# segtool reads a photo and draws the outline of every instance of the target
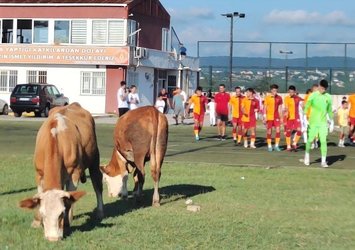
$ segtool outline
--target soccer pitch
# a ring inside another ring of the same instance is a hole
[[[308,168],[299,162],[304,153],[302,146],[299,152],[267,152],[264,140],[258,139],[256,144],[262,146],[254,150],[236,146],[230,138],[224,142],[214,139],[216,127],[205,127],[201,134],[201,141],[195,142],[191,126],[170,126],[168,150],[162,170],[160,189],[162,207],[158,208],[151,207],[152,185],[148,163],[146,167],[146,181],[142,204],[136,204],[131,196],[127,201],[108,197],[104,186],[105,219],[99,223],[91,219],[92,211],[96,205],[95,196],[90,181],[79,186],[79,190],[84,190],[88,193],[75,205],[74,212],[75,217],[70,231],[62,242],[50,243],[43,239],[43,230],[30,228],[33,214],[17,207],[18,201],[35,194],[34,171],[32,160],[36,134],[41,122],[25,122],[1,121],[0,126],[0,219],[0,247],[6,249],[46,249],[50,248],[63,249],[194,249],[338,249],[355,249],[355,219],[353,215],[355,191],[355,170],[354,148],[348,147],[343,149],[336,147],[337,137],[335,133],[330,136],[328,152],[330,167],[326,169],[321,168],[319,162],[320,154],[318,149],[311,151],[312,164]],[[112,136],[114,125],[108,124],[97,124],[97,133],[102,164],[107,163],[112,153]],[[188,198],[201,207],[201,211],[195,213],[186,210],[185,201]],[[265,130],[258,129],[257,138],[265,136]],[[129,190],[132,191],[133,181],[129,178]]]

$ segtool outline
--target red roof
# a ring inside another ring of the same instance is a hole
[[[0,3],[17,3],[21,4],[25,3],[42,4],[49,4],[53,3],[60,4],[60,3],[67,4],[72,4],[70,3],[79,4],[85,4],[89,3],[92,4],[99,3],[97,4],[103,3],[103,4],[107,3],[116,4],[129,4],[135,0],[0,0]]]

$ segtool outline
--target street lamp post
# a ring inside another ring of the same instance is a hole
[[[288,55],[294,54],[293,53],[293,51],[289,51],[285,50],[284,52],[284,50],[280,50],[279,52],[280,54],[284,54],[285,56],[285,74],[286,84],[285,82],[286,91],[287,93],[288,83],[288,63],[287,65],[288,59]]]
[[[220,14],[223,16],[230,18],[231,23],[230,30],[230,46],[229,65],[229,87],[231,91],[232,89],[232,82],[233,64],[233,25],[234,17],[245,18],[245,14],[243,13],[234,12],[232,13]]]

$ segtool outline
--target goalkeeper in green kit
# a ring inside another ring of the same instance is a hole
[[[308,139],[306,145],[304,163],[307,167],[310,163],[310,154],[311,144],[317,136],[319,138],[321,145],[321,167],[328,167],[326,160],[327,152],[327,145],[328,125],[329,127],[329,132],[332,132],[334,128],[333,116],[332,107],[332,100],[330,94],[326,93],[328,86],[328,82],[324,79],[320,81],[318,91],[311,94],[305,105],[304,110],[305,115],[310,107],[311,108],[311,112],[308,120],[305,118],[308,124]]]

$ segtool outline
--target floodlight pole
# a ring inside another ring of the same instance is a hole
[[[233,29],[234,17],[245,18],[245,14],[243,13],[234,12],[232,13],[220,14],[223,16],[230,18],[231,23],[230,28],[230,41],[229,66],[229,87],[231,91],[233,87],[232,84],[233,64]]]

